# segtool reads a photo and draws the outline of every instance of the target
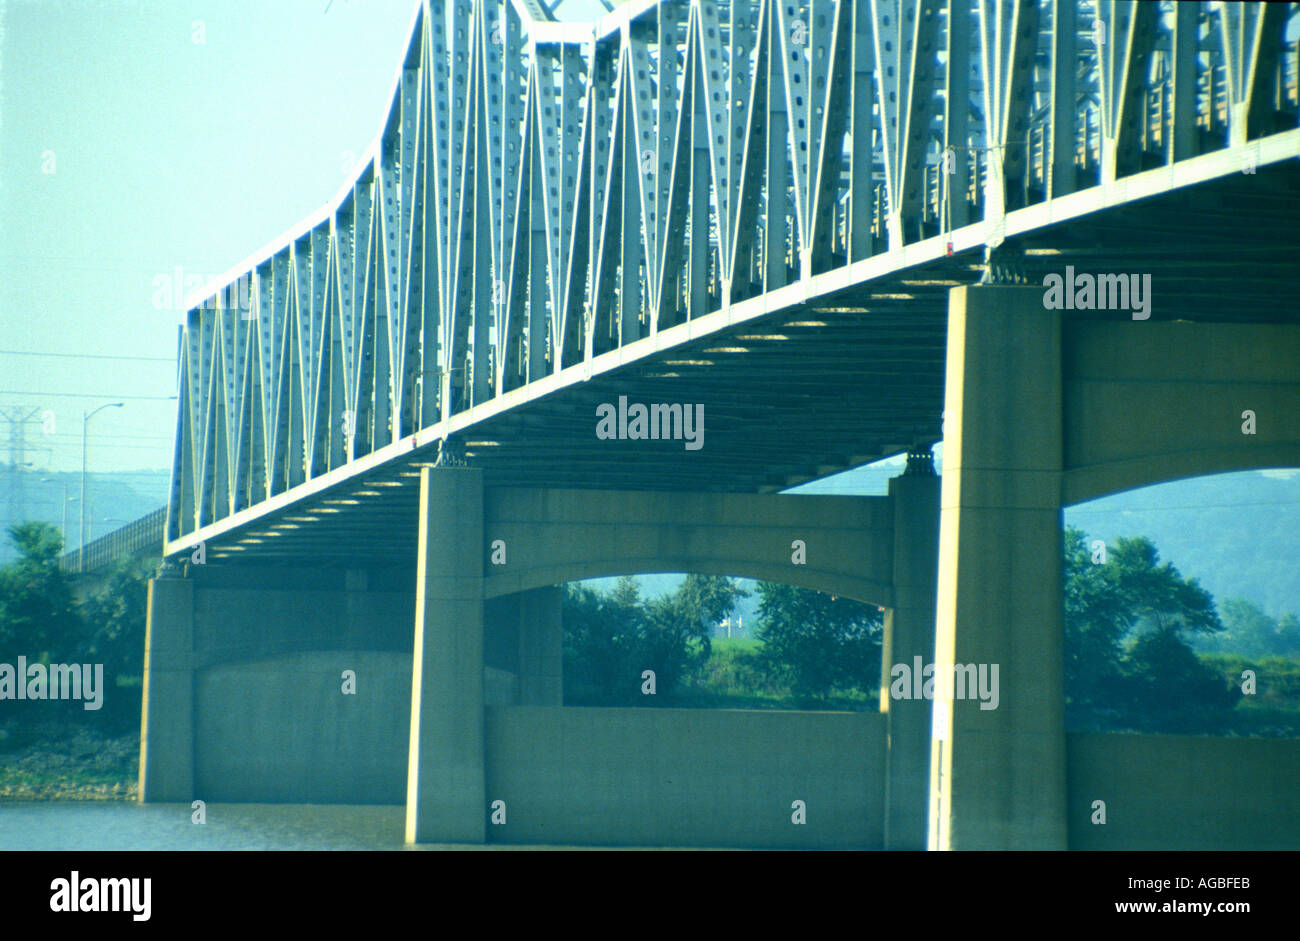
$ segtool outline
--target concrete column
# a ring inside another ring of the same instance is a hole
[[[148,582],[139,780],[138,793],[141,802],[188,802],[194,798],[194,589],[192,580],[178,578],[156,578]]]
[[[1060,313],[1043,309],[1041,287],[980,286],[954,289],[950,295],[945,407],[949,429],[944,442],[936,628],[936,676],[950,676],[953,663],[983,665],[990,681],[997,666],[997,708],[968,689],[964,698],[952,699],[953,684],[935,682],[929,847],[933,849],[1065,849],[1067,845],[1063,688],[1062,525],[1062,330]]]
[[[929,798],[931,703],[923,698],[912,698],[912,676],[918,667],[934,663],[935,601],[937,575],[940,483],[928,451],[909,454],[907,472],[888,481],[894,512],[893,569],[894,573],[894,606],[886,611],[882,647],[881,713],[885,713],[888,742],[885,789],[885,849],[922,850],[926,847]],[[892,699],[890,691],[893,684],[892,668],[896,663],[907,666],[906,698]]]
[[[563,706],[562,671],[562,649],[561,590],[557,585],[520,593],[519,647],[519,705],[552,706]]]
[[[421,470],[413,675],[407,797],[406,842],[485,843],[484,694],[483,483],[481,470],[456,467],[425,468]]]

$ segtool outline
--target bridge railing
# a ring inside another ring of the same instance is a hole
[[[60,559],[60,566],[64,571],[85,573],[107,568],[119,560],[152,550],[161,555],[167,511],[165,505],[132,522],[86,544],[82,549],[65,553]]]

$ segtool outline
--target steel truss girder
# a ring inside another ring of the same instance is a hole
[[[983,219],[994,242],[1005,212],[1229,145],[1237,146],[1296,124],[1295,45],[1284,38],[1299,4],[1179,4],[1171,11],[1127,0],[632,0],[592,23],[557,23],[537,0],[419,0],[381,129],[350,181],[324,210],[199,294],[181,331],[177,430],[167,535],[173,541],[508,392],[721,307]]]

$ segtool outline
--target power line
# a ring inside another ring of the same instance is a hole
[[[159,430],[157,426],[142,428],[132,426],[128,427],[122,427],[122,432],[129,434],[137,434],[144,436],[148,436]],[[171,438],[171,433],[165,436]]]
[[[106,394],[58,393],[36,392],[21,390],[0,390],[0,394],[28,395],[50,397],[68,397],[102,399],[158,400],[159,401],[174,400],[177,396],[154,396]]]
[[[1166,510],[1197,510],[1213,508],[1228,508],[1262,506],[1300,506],[1300,501],[1248,501],[1246,502],[1215,503],[1151,506],[1134,507],[1130,506],[1124,506],[1112,508],[1083,508],[1069,507],[1065,508],[1065,513],[1085,513],[1113,515],[1118,515],[1125,512],[1156,512]]]
[[[174,365],[177,360],[166,357],[154,357],[96,354],[76,354],[30,351],[6,350],[0,350],[0,355],[28,356],[82,359],[96,359],[100,360],[165,362]]]
[[[174,441],[173,435],[167,434],[87,434],[86,441],[103,445],[110,445],[114,442],[122,441],[145,442],[163,442]],[[61,432],[57,434],[44,434],[35,439],[39,447],[67,447],[74,446],[81,447],[82,440],[81,435],[70,432]]]
[[[151,440],[168,441],[173,440],[173,435],[168,434],[162,435],[144,434],[127,432],[121,435],[113,434],[106,434],[102,435],[94,434],[87,435],[87,439],[91,441]],[[71,432],[58,432],[42,436],[42,438],[72,438],[74,443],[81,441],[81,436]]]
[[[155,444],[105,444],[101,440],[100,444],[112,450],[133,449],[157,451],[161,449],[170,450],[171,444],[161,441]],[[80,449],[80,442],[52,442],[53,447],[48,450],[69,448]],[[27,450],[46,450],[46,448],[33,448],[29,445]]]

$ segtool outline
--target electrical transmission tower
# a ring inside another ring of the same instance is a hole
[[[7,525],[13,525],[23,521],[26,512],[25,477],[23,470],[26,464],[26,440],[25,433],[26,425],[36,419],[41,410],[24,406],[14,406],[0,409],[0,417],[9,422],[9,449],[7,500]]]

